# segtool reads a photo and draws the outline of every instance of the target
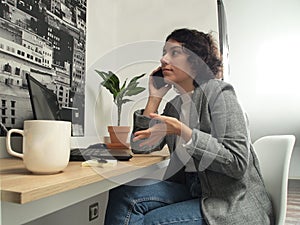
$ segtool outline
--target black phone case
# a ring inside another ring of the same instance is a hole
[[[164,79],[163,74],[161,69],[159,70],[152,75],[153,77],[153,84],[155,88],[159,89],[167,84],[165,83]]]

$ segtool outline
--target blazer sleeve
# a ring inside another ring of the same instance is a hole
[[[242,109],[239,104],[233,88],[231,85],[226,83],[212,82],[213,83],[208,85],[205,91],[205,96],[208,102],[206,106],[209,116],[205,119],[203,123],[207,123],[210,128],[210,132],[205,132],[201,130],[201,122],[200,125],[200,129],[194,128],[192,132],[192,142],[184,146],[189,154],[193,156],[196,161],[196,166],[199,171],[210,170],[238,179],[242,177],[247,169],[250,150],[250,142],[245,117]]]

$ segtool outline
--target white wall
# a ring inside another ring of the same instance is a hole
[[[299,63],[300,41],[300,0],[254,0],[248,1],[242,0],[224,0],[227,16],[230,50],[230,82],[234,84],[239,97],[245,109],[248,113],[250,121],[253,140],[265,135],[274,134],[295,134],[297,139],[291,163],[290,176],[300,178],[300,93],[299,89],[300,73],[298,67]]]

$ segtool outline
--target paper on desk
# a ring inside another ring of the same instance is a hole
[[[100,159],[102,160],[94,159],[90,159],[92,160],[88,160],[84,162],[82,162],[81,166],[84,167],[103,167],[101,168],[109,167],[113,167],[117,165],[117,160],[113,159]]]

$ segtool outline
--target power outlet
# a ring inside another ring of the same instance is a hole
[[[96,220],[94,219],[98,218],[99,214],[99,206],[98,202],[96,203],[95,203],[89,206],[89,221]]]

